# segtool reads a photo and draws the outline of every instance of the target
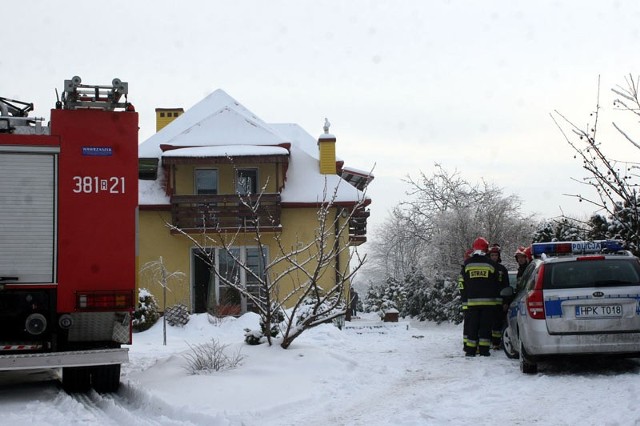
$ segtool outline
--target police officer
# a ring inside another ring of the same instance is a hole
[[[465,348],[465,355],[472,357],[478,353],[482,356],[489,356],[491,344],[491,330],[495,317],[496,307],[501,305],[500,286],[497,263],[493,262],[487,255],[489,244],[485,238],[479,236],[472,245],[473,255],[464,262],[460,285],[461,289],[462,303],[467,306],[464,324],[464,333],[466,337]]]

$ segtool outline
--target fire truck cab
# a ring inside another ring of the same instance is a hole
[[[111,86],[85,86],[78,76],[66,81],[62,98],[51,111],[50,123],[44,125],[44,119],[27,116],[34,105],[0,97],[0,323],[0,370],[61,368],[63,389],[71,392],[86,391],[91,387],[100,392],[113,392],[119,388],[121,363],[128,361],[128,349],[122,346],[131,343],[132,330],[131,323],[135,300],[137,241],[137,182],[138,116],[127,100],[128,84],[114,78]]]

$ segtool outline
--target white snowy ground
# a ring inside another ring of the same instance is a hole
[[[385,327],[374,315],[354,320],[342,331],[331,325],[322,326],[304,333],[287,351],[275,346],[247,346],[242,340],[244,327],[257,328],[257,316],[249,314],[238,319],[228,318],[216,324],[209,321],[206,315],[193,316],[185,328],[168,327],[168,346],[162,345],[162,324],[158,323],[149,331],[135,334],[130,351],[130,363],[123,367],[123,386],[116,395],[87,394],[70,396],[61,391],[55,376],[48,372],[0,372],[0,425],[6,425],[245,425],[522,425],[640,425],[640,359],[551,365],[542,365],[538,375],[528,376],[520,374],[516,360],[508,360],[502,352],[494,352],[490,358],[465,359],[461,349],[461,326],[406,321]],[[213,338],[228,345],[229,354],[239,350],[245,359],[237,369],[207,375],[188,375],[184,353],[190,352],[189,345],[207,342]]]

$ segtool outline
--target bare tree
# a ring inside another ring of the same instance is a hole
[[[572,179],[585,185],[595,191],[595,195],[573,194],[566,194],[593,205],[596,210],[606,212],[615,222],[618,228],[618,235],[637,248],[640,242],[640,213],[638,195],[638,175],[639,163],[630,159],[618,160],[607,155],[603,149],[604,142],[600,139],[599,130],[601,110],[600,101],[600,79],[598,79],[598,89],[595,110],[590,115],[590,123],[581,127],[556,110],[550,115],[566,141],[575,152],[574,158],[579,158],[588,175],[582,179]],[[625,86],[617,86],[611,90],[615,96],[613,103],[614,109],[634,118],[640,117],[640,100],[638,89],[640,78],[629,75],[625,80]],[[612,122],[613,128],[629,143],[634,147],[640,149],[640,144],[619,124]]]
[[[499,243],[506,252],[531,240],[534,229],[534,222],[531,216],[523,216],[520,211],[521,202],[516,195],[504,196],[501,189],[484,181],[479,184],[473,184],[462,178],[457,171],[449,172],[437,163],[435,171],[430,177],[421,171],[418,180],[408,177],[407,181],[412,187],[407,195],[413,198],[399,204],[387,220],[386,229],[372,242],[371,256],[373,264],[386,265],[384,278],[390,276],[401,281],[409,270],[416,267],[434,276],[449,277],[457,274],[464,254],[477,236],[481,235],[493,242]]]
[[[374,275],[384,278],[393,277],[399,280],[411,271],[411,267],[416,265],[422,260],[424,240],[415,236],[414,223],[399,207],[394,207],[390,215],[378,229],[374,237],[374,242],[369,244],[370,248],[370,256],[376,262],[369,262],[370,268]]]
[[[410,184],[411,188],[407,193],[410,199],[400,203],[400,207],[406,212],[406,221],[412,225],[412,229],[416,237],[428,242],[433,234],[437,230],[432,222],[432,218],[444,212],[461,210],[479,203],[484,195],[477,185],[473,185],[462,178],[457,170],[451,173],[444,169],[440,164],[436,163],[434,173],[430,176],[425,175],[421,170],[417,179],[407,176],[406,182]]]
[[[328,197],[325,184],[325,193],[317,208],[317,221],[313,239],[309,241],[297,240],[293,247],[287,247],[277,232],[266,241],[261,228],[274,223],[262,224],[259,213],[260,199],[266,188],[266,184],[257,196],[246,196],[238,194],[239,203],[252,212],[250,219],[253,243],[258,247],[260,257],[264,263],[261,272],[251,268],[233,249],[243,230],[241,226],[230,232],[217,226],[214,230],[203,225],[201,233],[194,235],[167,223],[170,228],[189,239],[206,257],[205,261],[221,283],[237,291],[250,301],[260,316],[268,343],[273,344],[271,330],[277,326],[281,334],[280,346],[286,349],[303,332],[318,325],[345,315],[347,307],[345,300],[351,278],[363,265],[367,255],[360,257],[356,249],[350,250],[348,243],[350,223],[365,207],[364,193],[362,199],[350,207],[340,207],[336,201],[338,188]],[[257,284],[258,291],[251,291],[236,275],[230,276],[215,268],[215,253],[206,249],[213,246],[220,247],[233,262],[239,268]],[[335,280],[331,285],[321,285],[321,276],[334,272]],[[268,242],[274,242],[278,253],[270,253],[271,259],[267,256]],[[346,257],[347,262],[335,261]]]
[[[148,274],[153,282],[161,286],[163,290],[163,303],[162,310],[164,314],[163,317],[163,345],[166,345],[166,314],[167,310],[166,303],[167,298],[166,295],[167,291],[171,292],[169,285],[170,282],[176,280],[180,281],[184,278],[185,274],[179,271],[169,272],[163,260],[161,255],[158,260],[145,263],[139,272],[144,275]]]

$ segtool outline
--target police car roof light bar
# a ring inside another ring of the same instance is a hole
[[[553,242],[543,243],[532,243],[532,255],[539,258],[542,254],[551,255],[588,254],[593,253],[612,252],[616,252],[624,249],[623,241],[618,240],[598,240],[594,241]]]

